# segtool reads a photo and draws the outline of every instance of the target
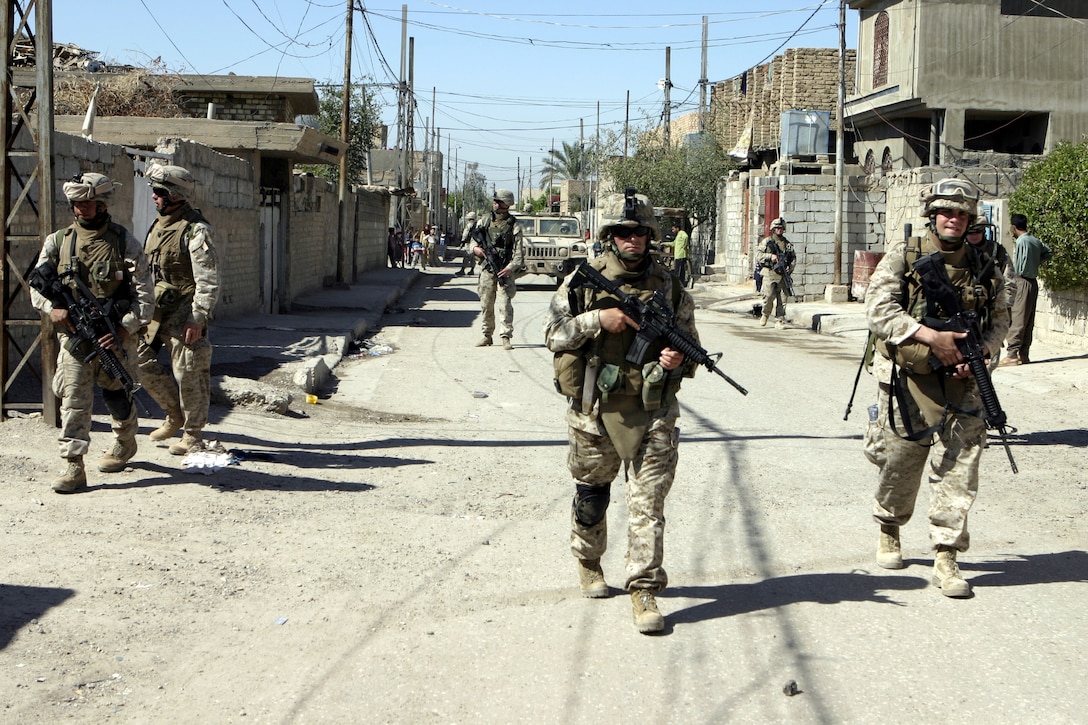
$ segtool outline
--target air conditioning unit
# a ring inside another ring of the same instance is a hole
[[[780,159],[801,156],[814,156],[829,155],[829,145],[830,111],[789,110],[781,114]]]

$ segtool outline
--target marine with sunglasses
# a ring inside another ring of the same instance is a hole
[[[555,354],[555,385],[568,399],[567,420],[569,439],[568,465],[576,487],[571,514],[570,548],[577,562],[581,592],[587,598],[606,598],[609,594],[600,560],[607,547],[607,510],[612,482],[623,467],[626,482],[627,548],[624,587],[631,594],[635,627],[641,633],[661,632],[665,625],[654,596],[668,585],[663,565],[664,503],[674,479],[677,463],[679,408],[676,399],[682,377],[692,377],[695,367],[661,338],[651,344],[640,361],[627,361],[638,325],[618,308],[617,298],[592,288],[570,288],[571,274],[553,296],[545,322],[546,347]],[[612,195],[601,200],[599,238],[605,245],[604,254],[585,262],[619,284],[623,292],[648,299],[659,290],[674,312],[676,325],[697,341],[693,301],[678,280],[649,255],[649,243],[661,237],[650,200],[629,188],[624,195]]]
[[[218,263],[210,226],[198,210],[193,208],[188,199],[197,185],[189,171],[177,165],[153,165],[146,171],[158,217],[148,232],[144,245],[154,280],[155,312],[138,349],[141,383],[166,414],[163,424],[149,435],[156,442],[171,440],[180,429],[183,434],[181,439],[168,447],[172,455],[184,455],[203,446],[202,431],[207,422],[210,397],[210,375],[212,348],[208,338],[208,324],[219,295]],[[171,370],[157,362],[162,347],[168,350]]]

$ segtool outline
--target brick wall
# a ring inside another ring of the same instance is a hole
[[[210,224],[220,266],[220,298],[214,313],[215,318],[229,318],[258,310],[260,302],[260,268],[254,261],[260,259],[259,219],[252,165],[240,158],[219,153],[205,146],[187,140],[170,139],[160,143],[156,151],[173,155],[173,163],[188,169],[198,182],[190,201],[192,206],[199,209]]]
[[[796,48],[774,57],[770,62],[750,69],[739,76],[714,84],[712,88],[709,127],[719,138],[725,148],[732,149],[748,125],[752,126],[751,147],[756,150],[775,149],[779,147],[782,113],[789,110],[830,110],[832,130],[837,126],[838,49]],[[855,51],[847,49],[846,61],[847,94],[852,93],[855,61]]]

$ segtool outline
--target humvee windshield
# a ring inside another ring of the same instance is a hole
[[[543,236],[579,236],[578,226],[576,221],[571,219],[539,219],[540,233]]]

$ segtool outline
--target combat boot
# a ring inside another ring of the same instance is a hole
[[[933,584],[939,586],[944,597],[963,598],[970,596],[971,591],[968,583],[962,577],[956,561],[956,550],[947,546],[938,546],[935,561],[932,580]]]
[[[490,346],[493,344],[493,340],[491,336],[485,335],[476,344],[477,347],[481,347]]]
[[[785,325],[785,321],[784,318],[779,318],[776,320],[775,327],[777,329],[784,329]]]
[[[766,326],[768,323],[769,319],[769,315],[765,315],[761,317],[760,324],[762,326]]]
[[[167,440],[173,437],[183,427],[184,418],[181,409],[167,411],[165,419],[161,426],[149,434],[149,438],[153,441],[157,442]]]
[[[508,337],[501,337],[503,350],[513,350],[512,340]]]
[[[586,560],[578,559],[578,566],[580,587],[583,597],[590,598],[606,598],[609,594],[609,590],[604,578],[599,559]]]
[[[52,489],[56,492],[62,494],[73,493],[80,489],[86,488],[87,480],[82,456],[67,457],[68,464],[66,470],[57,478],[52,483]]]
[[[880,529],[877,557],[877,562],[880,567],[887,569],[901,569],[905,566],[902,557],[899,533],[899,527],[895,525],[881,524]]]
[[[177,456],[183,456],[194,450],[199,450],[203,448],[203,442],[199,433],[193,434],[185,432],[180,441],[170,446],[168,450],[170,454]]]
[[[98,464],[98,470],[102,472],[110,473],[122,471],[125,467],[126,463],[134,456],[137,450],[137,444],[135,440],[131,440],[124,442],[117,439],[112,447],[100,460]]]
[[[664,629],[664,619],[657,606],[654,593],[648,590],[640,589],[631,592],[635,626],[640,633],[650,633],[659,632]]]

